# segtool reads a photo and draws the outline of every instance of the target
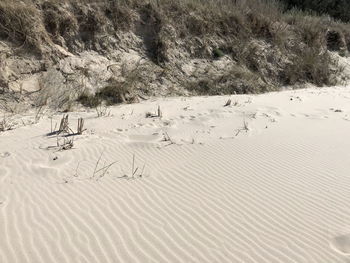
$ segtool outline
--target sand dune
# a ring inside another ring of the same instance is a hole
[[[74,130],[78,118],[83,116],[87,130],[83,135],[74,136],[74,149],[57,152],[57,136],[49,136],[51,121],[46,115],[39,123],[18,128],[0,134],[0,263],[95,262],[313,262],[348,262],[350,257],[350,139],[350,89],[343,87],[328,88],[287,91],[256,96],[251,95],[160,99],[110,108],[110,116],[97,118],[95,111],[70,113],[70,124]],[[155,112],[158,106],[162,109],[163,118],[144,118],[147,111]],[[96,171],[115,162],[105,174]],[[59,122],[63,115],[53,115],[53,123]],[[223,107],[229,98],[233,101],[229,107]],[[134,170],[132,162],[135,155]]]

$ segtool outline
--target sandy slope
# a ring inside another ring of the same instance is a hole
[[[350,262],[350,92],[348,88],[336,87],[332,88],[288,91],[257,96],[230,96],[235,106],[223,107],[229,97],[169,98],[111,108],[111,117],[96,118],[95,111],[70,113],[70,125],[75,129],[77,117],[84,117],[88,131],[74,139],[74,149],[63,151],[48,147],[57,145],[57,136],[45,136],[50,130],[50,119],[46,116],[37,124],[20,128],[0,134],[0,263],[95,262],[326,262]],[[100,154],[103,153],[97,169],[116,161],[104,176],[100,171],[93,175]],[[146,111],[156,111],[159,104],[163,112],[163,118],[145,118]],[[132,179],[131,174],[133,153],[136,159],[135,168],[139,168]],[[172,141],[163,141],[166,132]],[[52,116],[55,124],[62,116]],[[249,131],[242,130],[245,121]]]

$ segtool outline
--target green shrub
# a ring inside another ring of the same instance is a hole
[[[96,97],[104,101],[109,105],[125,102],[125,93],[122,88],[121,85],[111,83],[111,84],[101,89],[96,93]]]
[[[276,88],[271,85],[266,84],[262,80],[259,75],[244,68],[238,66],[234,66],[224,74],[218,76],[216,75],[209,75],[205,78],[200,79],[196,81],[189,82],[187,86],[188,89],[200,95],[215,95],[238,94],[259,93],[273,90]]]
[[[214,58],[219,58],[224,56],[225,55],[223,51],[218,48],[214,48],[213,50],[213,54]]]
[[[98,96],[89,94],[88,93],[84,93],[80,95],[77,100],[79,102],[84,106],[86,107],[95,108],[101,104],[101,100]]]
[[[325,52],[320,54],[318,49],[314,48],[306,48],[301,51],[301,53],[294,57],[291,62],[287,67],[285,71],[286,83],[290,85],[303,83],[304,81],[308,82],[313,83],[319,86],[326,85],[331,85],[336,83],[332,83],[331,72],[331,66],[332,62],[329,54]]]

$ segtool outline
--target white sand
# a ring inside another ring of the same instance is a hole
[[[57,145],[56,136],[45,136],[50,130],[50,119],[45,117],[37,124],[20,128],[0,134],[0,263],[97,262],[308,262],[322,263],[350,262],[350,89],[342,87],[331,88],[290,91],[254,96],[206,97],[161,99],[111,108],[111,117],[96,118],[95,111],[70,113],[71,128],[76,129],[77,118],[84,117],[88,131],[74,139],[74,149],[60,152],[48,147]],[[100,154],[103,153],[97,169],[117,161],[103,177],[101,172],[92,176]],[[156,111],[159,104],[163,112],[163,118],[145,119],[146,111]],[[141,177],[131,178],[133,153],[136,157],[135,168],[139,168],[134,175],[139,175],[146,164]],[[239,105],[223,107],[228,98]],[[245,120],[250,131],[240,130]],[[165,131],[173,142],[163,140]],[[57,122],[63,115],[57,115],[52,118]]]

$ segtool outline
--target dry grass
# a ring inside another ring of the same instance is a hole
[[[139,168],[136,163],[136,156],[134,153],[133,155],[131,167],[131,171],[130,175],[126,174],[123,174],[125,175],[121,178],[127,178],[131,179],[142,178],[144,176],[144,172],[145,170],[146,164],[143,165],[142,169]]]
[[[275,88],[264,82],[261,78],[258,73],[250,71],[246,68],[239,66],[234,66],[223,74],[217,75],[212,75],[208,74],[206,77],[189,83],[187,88],[198,93],[202,95],[214,95],[237,94],[259,93],[273,90]]]
[[[101,179],[107,175],[109,170],[117,161],[107,164],[105,160],[104,163],[101,168],[100,165],[100,164],[102,160],[102,155],[103,157],[104,152],[102,152],[96,163],[93,173],[93,174],[90,179],[94,179],[97,181]]]
[[[2,0],[0,3],[0,34],[1,38],[4,38],[14,42],[20,46],[28,47],[33,48],[37,51],[42,51],[42,45],[49,41],[48,37],[45,30],[40,12],[36,7],[32,1],[28,0],[22,1]]]
[[[95,109],[97,114],[97,117],[101,117],[110,116],[110,111],[108,107],[106,106],[99,105],[99,107],[98,105]]]
[[[13,126],[10,120],[9,121],[9,117],[8,119],[4,113],[2,120],[0,120],[0,132],[4,132],[10,130],[14,129],[13,128]]]

